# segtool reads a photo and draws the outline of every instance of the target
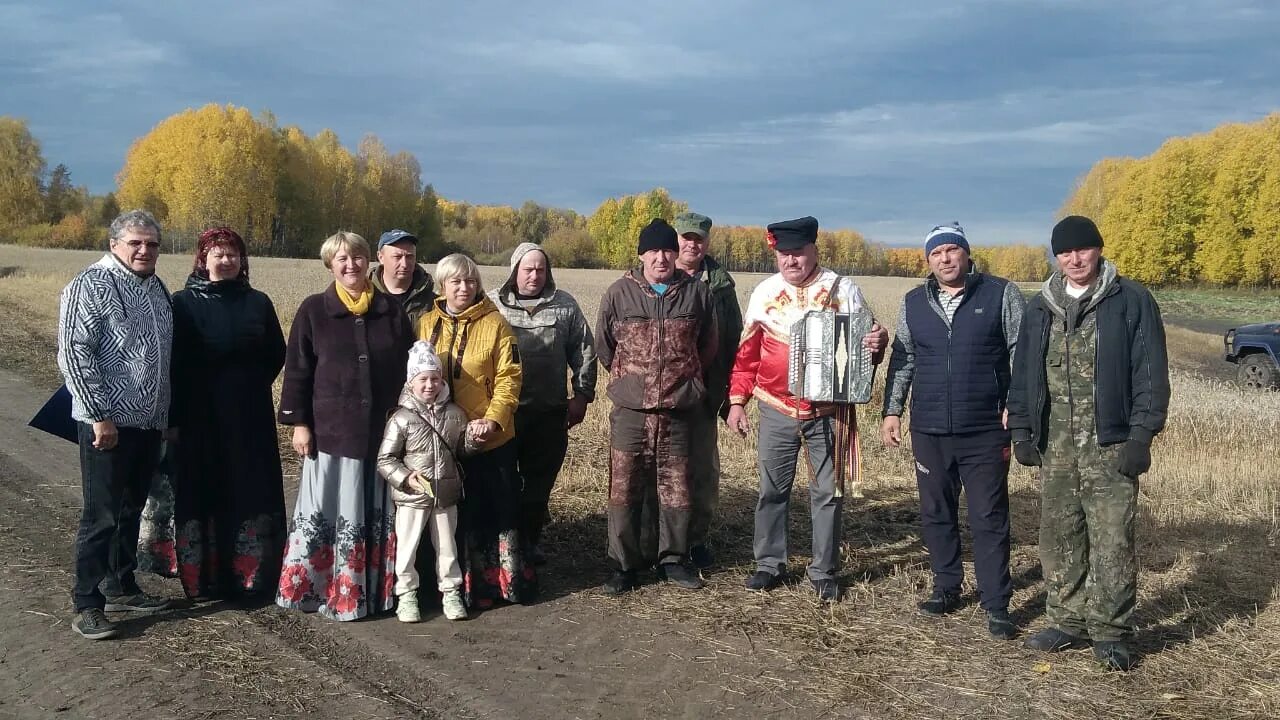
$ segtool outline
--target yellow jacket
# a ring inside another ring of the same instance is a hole
[[[500,430],[481,447],[486,450],[500,447],[514,436],[514,414],[519,404],[522,382],[520,357],[515,335],[493,302],[488,297],[482,296],[477,302],[457,316],[448,314],[443,297],[436,299],[430,312],[421,317],[418,332],[419,338],[432,343],[439,358],[455,402],[464,410],[469,420],[488,419],[497,423]]]

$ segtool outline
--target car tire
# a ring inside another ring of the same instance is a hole
[[[1243,388],[1251,390],[1263,390],[1276,389],[1280,378],[1277,368],[1266,355],[1258,353],[1241,358],[1238,370],[1238,381]]]

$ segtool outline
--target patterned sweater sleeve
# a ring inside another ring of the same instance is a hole
[[[102,332],[102,308],[93,296],[91,283],[87,273],[81,273],[64,289],[61,299],[59,316],[57,361],[70,393],[86,412],[91,423],[112,418],[113,407],[105,389],[105,382],[97,362],[97,354]]]

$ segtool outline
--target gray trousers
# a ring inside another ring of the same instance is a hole
[[[760,486],[755,515],[754,554],[758,569],[776,575],[783,571],[787,558],[787,521],[789,504],[802,442],[807,450],[812,476],[809,490],[812,522],[812,562],[807,569],[810,580],[834,579],[839,566],[839,545],[843,499],[835,496],[835,478],[833,461],[834,421],[830,416],[801,422],[762,404],[760,408],[758,447]]]

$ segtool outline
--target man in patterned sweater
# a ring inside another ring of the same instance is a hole
[[[760,488],[755,517],[754,554],[758,570],[745,582],[748,590],[765,591],[780,584],[787,560],[787,514],[801,442],[806,446],[812,475],[810,488],[813,546],[808,576],[819,598],[828,603],[839,599],[840,589],[835,576],[839,562],[840,517],[843,497],[837,490],[834,453],[848,450],[835,447],[835,404],[813,404],[790,394],[788,377],[790,327],[809,310],[855,311],[868,306],[859,288],[851,279],[819,266],[816,245],[818,220],[807,217],[768,225],[767,239],[775,253],[779,272],[760,283],[752,293],[744,320],[745,329],[730,376],[728,427],[745,436],[751,428],[744,407],[752,395],[761,401],[758,452]],[[887,345],[887,331],[877,323],[863,341],[878,364]]]
[[[61,294],[57,361],[72,397],[72,416],[78,423],[82,478],[83,508],[76,541],[73,599],[77,616],[71,627],[82,636],[93,640],[111,638],[118,632],[103,610],[153,612],[167,607],[167,600],[144,593],[134,579],[140,517],[160,453],[161,433],[166,427],[170,398],[169,368],[172,339],[172,315],[168,291],[154,272],[160,245],[160,226],[148,212],[135,210],[121,214],[110,226],[109,253],[76,276]]]

